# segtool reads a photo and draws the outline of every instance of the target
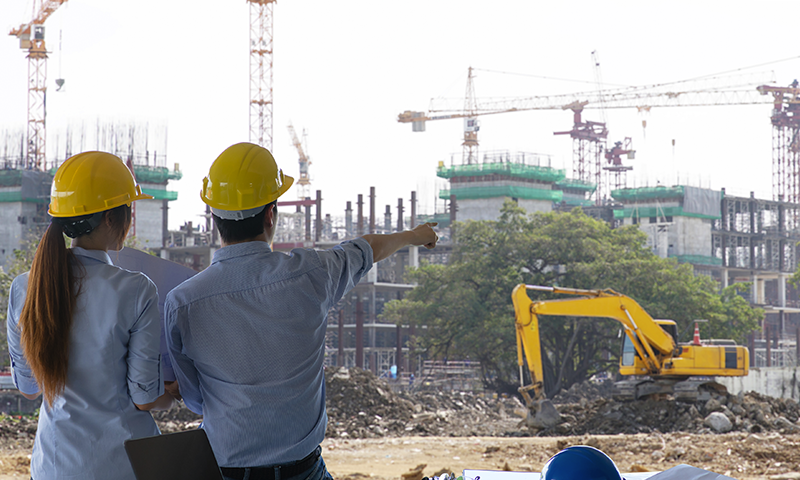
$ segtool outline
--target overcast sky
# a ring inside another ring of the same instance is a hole
[[[591,51],[598,51],[604,86],[658,84],[740,69],[774,72],[778,86],[800,77],[800,52],[793,23],[800,15],[800,1],[673,1],[669,2],[408,0],[404,2],[362,1],[281,0],[274,8],[274,155],[287,174],[298,176],[298,157],[286,128],[290,120],[298,132],[307,131],[306,146],[311,159],[312,190],[322,190],[324,212],[342,216],[346,202],[376,186],[379,215],[402,196],[407,206],[412,189],[418,192],[421,214],[444,208],[436,193],[447,184],[435,176],[437,162],[461,157],[462,121],[456,120],[429,121],[426,133],[412,133],[410,125],[396,123],[397,114],[405,110],[426,110],[432,97],[464,98],[468,66],[476,67],[475,90],[478,97],[547,95],[595,89]],[[179,163],[184,178],[169,187],[180,194],[170,213],[170,229],[198,219],[204,208],[198,194],[203,176],[216,156],[230,144],[249,140],[249,9],[246,1],[70,0],[47,20],[48,74],[48,155],[55,155],[55,135],[69,125],[95,121],[146,122],[168,126],[167,164]],[[610,141],[631,137],[637,152],[628,186],[687,184],[772,199],[770,106],[769,105],[653,109],[648,115],[622,109],[606,112]],[[571,169],[572,141],[552,133],[572,128],[570,111],[533,111],[481,117],[480,151],[503,150],[550,154],[554,167]],[[0,35],[0,132],[25,128],[27,61],[15,37]],[[0,25],[7,32],[32,16],[32,0],[0,1]],[[55,78],[65,78],[64,91],[55,92]],[[599,111],[586,111],[584,119],[601,120]],[[294,199],[297,193],[291,189],[285,198]]]

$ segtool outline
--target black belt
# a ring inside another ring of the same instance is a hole
[[[320,449],[316,448],[313,452],[303,459],[291,464],[262,467],[251,467],[247,468],[241,467],[234,468],[224,467],[220,468],[224,476],[239,480],[244,480],[246,471],[250,471],[250,480],[275,480],[276,476],[276,472],[280,472],[280,478],[283,479],[292,477],[311,469],[320,457]]]

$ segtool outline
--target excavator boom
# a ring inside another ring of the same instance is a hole
[[[633,299],[612,290],[585,290],[520,284],[513,290],[512,299],[515,308],[517,349],[521,378],[520,392],[537,415],[545,398],[538,316],[567,316],[587,318],[612,318],[622,325],[625,335],[620,363],[619,374],[637,378],[619,383],[618,396],[625,399],[634,399],[656,394],[668,393],[685,400],[700,400],[699,389],[710,381],[699,377],[728,376],[747,376],[749,367],[749,353],[746,347],[696,344],[679,345],[674,337],[676,323],[671,320],[655,320]],[[570,295],[575,298],[532,301],[526,290],[534,290]],[[524,384],[522,368],[526,362],[529,370],[531,382],[528,386]],[[721,385],[715,384],[714,389],[719,390]],[[673,334],[667,333],[671,326]]]

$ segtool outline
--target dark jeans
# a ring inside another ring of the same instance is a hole
[[[333,480],[333,478],[327,470],[323,457],[321,454],[317,461],[312,467],[305,471],[290,477],[286,477],[280,476],[280,468],[276,472],[275,480]],[[251,480],[249,467],[246,472],[243,480]],[[235,479],[223,475],[224,480],[235,480]]]

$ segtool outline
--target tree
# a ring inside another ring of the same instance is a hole
[[[420,326],[414,348],[431,358],[468,359],[480,361],[484,380],[488,386],[503,391],[515,391],[518,374],[513,308],[510,296],[514,286],[521,283],[589,289],[612,289],[632,297],[655,318],[673,318],[682,330],[696,319],[706,319],[705,332],[739,340],[756,327],[762,313],[753,309],[730,288],[718,295],[716,285],[710,277],[693,275],[692,267],[655,256],[645,245],[646,235],[634,226],[612,229],[607,223],[590,218],[578,209],[565,213],[556,212],[527,214],[513,202],[507,200],[497,221],[470,221],[458,224],[458,238],[448,265],[424,265],[407,273],[408,281],[419,284],[405,299],[388,303],[382,317],[398,323],[415,323]],[[546,391],[550,395],[601,372],[616,370],[622,329],[614,320],[593,318],[542,317],[540,323]],[[531,299],[550,298],[544,293],[530,292]]]

